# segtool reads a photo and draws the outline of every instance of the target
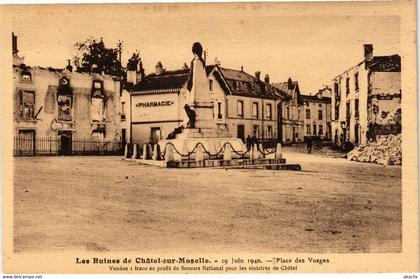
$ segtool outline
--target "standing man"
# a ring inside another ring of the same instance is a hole
[[[246,147],[248,151],[251,149],[252,144],[252,140],[249,134],[248,135],[246,138]]]
[[[306,139],[307,151],[309,155],[312,151],[313,142],[311,136],[308,136]]]

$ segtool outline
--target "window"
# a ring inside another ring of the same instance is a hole
[[[31,91],[21,91],[19,95],[19,114],[21,118],[26,119],[34,119],[35,117],[35,92]]]
[[[310,119],[311,118],[310,113],[310,109],[306,109],[306,119]]]
[[[209,82],[209,90],[212,91],[213,91],[213,80],[210,79]]]
[[[57,96],[58,104],[58,120],[63,121],[70,121],[72,120],[71,111],[72,104],[72,100],[71,96],[67,95],[59,95]]]
[[[336,81],[334,84],[334,94],[337,98],[339,95],[339,85]]]
[[[243,101],[239,100],[237,103],[237,113],[239,117],[244,117],[244,105]]]
[[[359,117],[359,99],[355,99],[355,117]]]
[[[220,102],[217,103],[218,118],[218,119],[222,119],[222,111],[221,107],[222,103]]]
[[[253,118],[258,118],[259,114],[258,102],[257,104],[255,101],[252,105],[252,112]]]
[[[335,108],[335,120],[338,120],[339,118],[339,105],[336,105]]]
[[[298,120],[300,120],[301,116],[301,110],[299,107],[297,113],[298,114],[297,117],[298,115]]]
[[[348,101],[346,104],[346,118],[350,118],[350,104]]]
[[[323,135],[323,125],[319,125],[319,132],[318,130],[319,134],[319,135]]]
[[[270,126],[267,126],[267,132],[266,137],[271,139],[272,137],[273,139],[273,131],[272,126],[268,125]]]
[[[61,121],[71,121],[72,119],[72,89],[70,86],[70,81],[68,78],[64,77],[59,80],[59,86],[57,90],[58,115],[58,120]]]
[[[92,89],[91,110],[91,117],[92,121],[103,121],[104,119],[105,102],[103,88],[103,82],[98,80],[94,81],[93,82]]]
[[[312,125],[308,124],[306,126],[306,134],[310,135],[311,133],[311,126]]]
[[[267,115],[267,119],[270,119],[271,121],[272,117],[272,104],[266,104],[267,112],[266,111]]]
[[[121,105],[121,119],[123,122],[126,118],[125,113],[125,102],[122,102]]]
[[[350,93],[349,82],[350,84],[350,79],[348,76],[346,79],[346,93],[347,95]]]
[[[357,71],[354,76],[355,90],[358,91],[359,89],[359,84],[358,77],[359,75]]]
[[[30,72],[26,71],[22,71],[21,76],[21,82],[24,83],[31,83],[32,81],[32,76]]]
[[[323,119],[323,112],[324,111],[320,110],[318,112],[318,119],[321,120]]]
[[[313,135],[314,135],[318,134],[316,133],[317,129],[317,125],[315,124],[313,124]]]
[[[286,118],[289,119],[290,119],[290,109],[287,105],[286,110]]]
[[[253,136],[257,137],[258,139],[259,135],[259,126],[258,125],[254,125],[253,128]]]

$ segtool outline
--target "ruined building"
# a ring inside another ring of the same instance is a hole
[[[378,56],[373,56],[373,46],[368,44],[364,46],[364,58],[361,62],[338,75],[333,79],[331,104],[332,108],[332,130],[333,142],[340,144],[346,142],[350,142],[356,145],[361,144],[365,144],[368,140],[373,139],[378,135],[396,134],[401,133],[401,60],[400,55]]]
[[[33,155],[52,154],[67,155],[81,153],[105,148],[109,151],[120,148],[118,144],[121,138],[120,131],[120,82],[117,78],[96,74],[73,72],[70,64],[64,69],[59,69],[36,67],[31,67],[24,64],[23,58],[18,56],[17,41],[13,34],[13,86],[15,149],[15,155]]]

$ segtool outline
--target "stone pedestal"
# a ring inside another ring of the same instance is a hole
[[[241,157],[233,151],[240,153],[244,150],[244,144],[241,139],[230,137],[225,129],[220,129],[216,128],[212,129],[206,128],[193,128],[185,129],[182,133],[177,135],[176,139],[164,140],[160,140],[158,143],[163,154],[164,153],[165,147],[168,143],[172,143],[175,147],[174,156],[175,161],[186,160],[195,160],[197,148],[196,149],[197,144],[201,143],[203,148],[203,153],[204,159],[210,159],[223,158],[224,154],[224,150],[220,151],[227,142],[232,146],[231,154],[233,159]],[[177,151],[183,155],[194,152],[187,157],[176,156]]]

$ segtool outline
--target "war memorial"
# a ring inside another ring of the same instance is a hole
[[[203,48],[199,42],[194,42],[192,49],[194,57],[192,61],[186,88],[181,91],[185,99],[184,108],[185,112],[183,125],[177,128],[165,139],[160,141],[156,144],[147,143],[141,148],[136,144],[125,146],[124,158],[143,164],[154,165],[163,167],[182,168],[212,167],[247,168],[258,169],[289,170],[302,170],[299,164],[286,164],[286,160],[282,155],[282,147],[279,142],[274,148],[264,148],[263,144],[254,142],[249,147],[239,138],[232,137],[225,127],[221,128],[217,126],[213,116],[214,104],[211,100],[203,56]]]

